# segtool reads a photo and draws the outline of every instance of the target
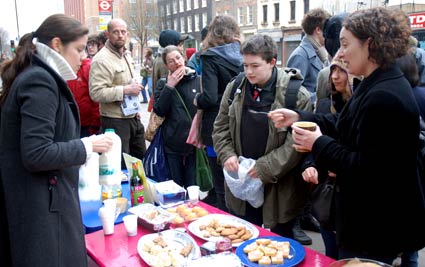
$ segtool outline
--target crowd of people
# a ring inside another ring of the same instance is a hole
[[[78,169],[92,154],[106,152],[112,145],[112,140],[101,133],[105,128],[113,128],[122,140],[122,151],[142,160],[147,149],[139,111],[128,113],[123,106],[126,98],[138,98],[143,103],[150,101],[151,111],[163,118],[162,129],[165,157],[172,180],[184,187],[196,184],[196,165],[195,146],[186,143],[196,113],[199,141],[204,145],[213,179],[213,189],[208,192],[207,203],[303,244],[311,244],[311,240],[302,230],[321,231],[327,256],[337,259],[357,257],[373,259],[390,264],[399,256],[403,267],[418,267],[418,251],[425,246],[425,177],[421,177],[417,166],[420,120],[425,110],[424,67],[420,49],[413,45],[408,16],[400,10],[373,8],[332,16],[320,7],[305,14],[302,25],[305,35],[284,66],[277,67],[278,55],[276,42],[269,35],[255,34],[244,40],[238,24],[232,16],[218,15],[202,31],[202,48],[185,50],[184,43],[189,37],[172,29],[163,30],[159,37],[160,48],[155,59],[151,49],[146,49],[139,80],[134,61],[126,47],[129,40],[127,23],[121,18],[112,18],[102,35],[90,35],[86,27],[73,18],[60,14],[50,16],[34,31],[21,38],[14,57],[0,66],[3,89],[0,99],[0,266],[88,266],[78,196]],[[239,172],[241,156],[256,162],[246,175],[262,182],[264,202],[258,207],[232,193],[224,177],[224,172]],[[311,209],[314,200],[310,195],[315,186],[329,180],[335,181],[329,223],[317,222]],[[318,126],[312,132],[292,124],[298,121],[314,121]]]

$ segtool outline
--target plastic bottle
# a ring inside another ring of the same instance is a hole
[[[120,177],[121,171],[121,141],[120,137],[116,134],[114,129],[109,129],[109,128],[105,130],[105,136],[109,137],[113,140],[113,144],[111,148],[106,152],[102,153],[99,158],[99,183],[102,185],[117,185],[121,184],[121,175]]]
[[[143,181],[140,177],[136,160],[132,160],[132,174],[130,180],[130,186],[131,202],[131,206],[136,206],[143,203],[145,199],[145,193]]]
[[[121,176],[121,146],[122,146],[120,137],[116,134],[114,129],[109,129],[109,128],[105,130],[105,136],[109,137],[113,140],[113,144],[111,148],[106,152],[102,153],[99,158],[99,182],[102,186],[102,200],[110,198],[122,197]]]

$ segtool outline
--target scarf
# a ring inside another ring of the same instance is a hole
[[[329,58],[328,54],[325,47],[321,45],[316,41],[312,35],[306,35],[307,40],[309,40],[323,64],[326,65],[328,64]]]

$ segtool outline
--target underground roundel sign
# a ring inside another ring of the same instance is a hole
[[[99,8],[99,12],[105,13],[109,13],[112,12],[112,0],[99,0],[98,3]]]

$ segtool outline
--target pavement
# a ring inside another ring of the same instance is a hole
[[[312,245],[307,246],[305,246],[310,248],[323,254],[325,254],[325,248],[320,233],[313,232],[309,231],[304,231],[312,238],[313,242]],[[150,113],[147,110],[148,104],[146,104],[142,103],[142,112],[141,121],[145,128],[147,127],[149,121],[149,117]],[[425,248],[419,251],[419,263],[418,267],[425,267]],[[147,146],[149,145],[149,142],[146,142]]]

